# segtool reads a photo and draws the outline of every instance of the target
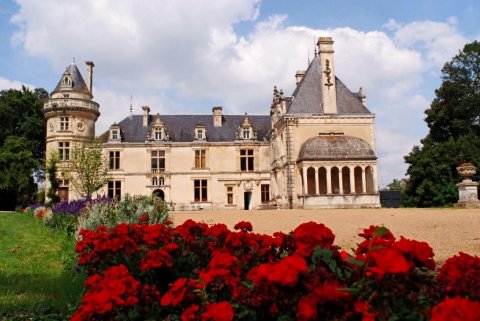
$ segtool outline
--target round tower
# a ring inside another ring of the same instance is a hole
[[[57,175],[60,184],[59,193],[60,198],[68,200],[69,196],[68,182],[63,180],[61,176],[61,170],[70,158],[70,154],[74,144],[90,140],[95,138],[95,123],[100,114],[99,109],[99,104],[93,101],[92,89],[93,71],[94,64],[90,61],[86,61],[87,69],[87,84],[84,80],[79,70],[74,61],[66,68],[54,90],[50,93],[50,98],[45,102],[43,110],[46,122],[46,157],[49,161],[52,152],[57,152],[59,158],[58,171],[60,175]],[[47,179],[46,186],[47,191],[50,185]]]

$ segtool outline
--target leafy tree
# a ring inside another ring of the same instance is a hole
[[[81,197],[89,197],[108,183],[109,179],[108,173],[109,167],[108,159],[103,154],[100,144],[96,142],[88,142],[74,145],[70,155],[70,161],[68,162],[68,166],[65,172],[65,176],[73,186],[76,192],[80,194]]]
[[[32,91],[25,87],[20,90],[13,89],[0,91],[0,117],[1,121],[0,130],[0,194],[7,195],[16,199],[16,204],[26,205],[32,198],[37,188],[33,175],[37,175],[37,180],[42,178],[45,150],[45,136],[44,117],[42,112],[43,102],[49,95],[44,89],[39,88]]]
[[[402,190],[401,181],[397,179],[393,179],[393,181],[387,185],[387,189],[391,191],[400,191]]]
[[[405,159],[409,166],[407,173],[410,178],[404,197],[405,205],[423,207],[442,206],[454,204],[458,199],[458,191],[456,185],[461,179],[457,173],[456,166],[467,159],[480,167],[480,43],[476,41],[467,45],[450,61],[445,64],[442,70],[442,84],[435,92],[435,97],[426,113],[425,120],[429,128],[429,133],[421,142],[422,146],[415,146]]]
[[[52,151],[47,161],[46,165],[46,169],[47,175],[50,185],[47,191],[47,196],[50,203],[54,204],[60,201],[60,197],[58,196],[59,182],[56,175],[57,169],[57,165],[59,161],[59,156],[57,151]]]

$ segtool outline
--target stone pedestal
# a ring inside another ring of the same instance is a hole
[[[459,201],[455,205],[456,207],[461,208],[480,208],[480,202],[478,198],[478,191],[477,193],[479,183],[475,182],[470,179],[464,179],[462,182],[457,184],[459,192]]]

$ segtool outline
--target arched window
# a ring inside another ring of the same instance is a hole
[[[328,190],[327,187],[327,171],[324,167],[320,167],[318,171],[319,190],[319,194],[324,195],[326,195]]]
[[[346,166],[342,168],[342,179],[343,193],[346,194],[351,194],[350,177],[350,169]]]
[[[152,186],[157,186],[158,184],[158,178],[157,177],[153,177],[152,180]]]
[[[315,169],[311,167],[307,169],[307,194],[311,195],[315,195],[316,194],[315,181]]]
[[[362,188],[363,183],[362,182],[362,168],[358,166],[354,168],[355,193],[357,194],[359,194],[363,193]]]
[[[337,167],[333,167],[331,170],[331,175],[332,193],[335,194],[340,194],[340,189],[339,174],[339,170]]]
[[[158,181],[158,185],[160,186],[164,186],[165,185],[164,182],[164,177],[160,177]]]

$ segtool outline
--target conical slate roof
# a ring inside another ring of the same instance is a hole
[[[75,63],[72,62],[66,69],[57,85],[52,93],[52,94],[56,92],[60,92],[62,88],[62,81],[64,78],[65,74],[69,74],[73,83],[73,86],[68,89],[79,92],[81,92],[90,93],[88,88],[78,68]]]
[[[321,65],[319,56],[315,56],[305,73],[305,74],[293,94],[293,98],[290,105],[287,110],[287,114],[324,114],[322,102],[324,86],[322,86],[322,76]],[[361,98],[358,93],[353,93],[335,76],[335,83],[337,102],[337,114],[371,114],[369,110],[362,104]]]

